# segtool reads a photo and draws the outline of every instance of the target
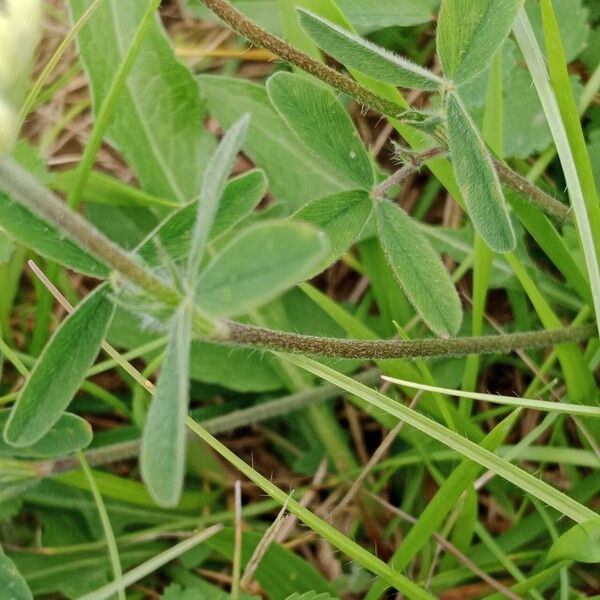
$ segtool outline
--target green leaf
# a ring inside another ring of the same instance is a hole
[[[271,77],[267,83],[267,90],[272,103],[291,129],[316,157],[322,160],[344,180],[347,186],[370,190],[374,182],[374,175],[371,162],[357,131],[349,116],[339,103],[334,93],[323,85],[300,75],[280,72]]]
[[[218,207],[211,233],[211,239],[227,233],[251,213],[263,198],[267,190],[268,182],[263,170],[253,169],[231,180],[227,186]]]
[[[5,440],[10,444],[19,447],[31,446],[45,436],[59,419],[81,385],[85,378],[87,371],[95,360],[107,330],[115,307],[108,296],[108,288],[104,284],[87,296],[66,319],[57,330],[43,351],[19,395],[4,429]]]
[[[400,207],[387,201],[379,201],[376,205],[377,228],[380,241],[390,265],[399,283],[423,320],[438,335],[446,336],[456,334],[460,327],[462,319],[462,308],[458,294],[448,274],[439,257],[423,233],[412,219]]]
[[[353,24],[363,33],[394,26],[408,27],[429,22],[433,19],[433,12],[439,0],[337,0],[336,4],[348,19]],[[230,3],[269,31],[276,34],[281,35],[283,31],[281,20],[275,6],[277,0],[234,0]],[[197,0],[188,0],[189,8],[204,19],[215,20],[215,14],[205,7],[200,5]],[[302,4],[308,4],[305,0]]]
[[[586,563],[600,563],[600,519],[596,518],[591,520],[578,524],[570,529],[559,537],[552,545],[547,556],[547,562],[552,563],[564,560],[571,560]]]
[[[6,594],[7,600],[33,600],[33,596],[23,576],[20,574],[12,560],[5,555],[0,548],[0,590],[4,590],[3,594]]]
[[[433,19],[433,12],[439,0],[337,0],[336,4],[354,25],[363,32],[367,32],[394,26],[408,27],[429,22]]]
[[[152,231],[140,245],[138,252],[147,264],[153,266],[159,266],[162,262],[161,252],[166,252],[174,262],[179,262],[188,257],[190,250],[192,231],[198,210],[197,203],[192,203],[172,213]],[[223,193],[210,233],[210,238],[214,238],[227,232],[250,214],[263,197],[266,191],[267,182],[263,170],[252,170],[229,181]]]
[[[108,132],[109,139],[123,154],[136,173],[144,190],[162,197],[182,203],[192,200],[198,193],[201,173],[200,162],[203,110],[198,88],[190,72],[178,62],[157,17],[151,26],[119,100],[119,105]],[[80,56],[91,81],[95,112],[103,104],[115,76],[147,7],[145,3],[102,2],[78,36]],[[79,19],[90,6],[93,0],[73,0],[70,5],[74,21]]]
[[[313,225],[324,232],[328,237],[330,244],[330,251],[320,264],[315,270],[316,275],[341,257],[358,238],[371,212],[372,206],[372,201],[367,193],[359,190],[340,193],[313,201],[298,211],[291,217],[295,220],[303,221]]]
[[[244,80],[213,76],[200,76],[199,80],[201,88],[206,98],[210,112],[224,128],[230,127],[244,112],[252,114],[252,120],[243,150],[257,167],[264,169],[270,182],[270,192],[283,204],[294,210],[300,207],[308,201],[342,190],[356,187],[346,185],[340,176],[326,164],[314,157],[304,145],[294,136],[290,134],[288,126],[273,108],[264,87]]]
[[[207,266],[200,276],[196,290],[196,302],[209,315],[215,317],[229,317],[241,315],[273,299],[290,287],[310,277],[326,255],[329,245],[324,234],[308,224],[272,221],[258,224],[245,230],[222,249]]]
[[[151,495],[160,506],[175,507],[179,501],[184,483],[186,438],[185,420],[187,415],[189,400],[189,375],[191,332],[191,312],[188,307],[182,306],[176,313],[172,322],[169,340],[160,374],[144,428],[140,456],[141,473]]]
[[[53,226],[48,224],[21,205],[0,191],[0,227],[11,237],[42,256],[46,257],[78,272],[92,277],[101,278],[107,277],[110,271],[107,267],[90,255],[71,240],[67,239]]]
[[[188,260],[188,278],[191,284],[195,283],[197,275],[217,212],[219,204],[238,153],[246,136],[250,121],[250,115],[245,115],[227,131],[208,164],[202,184]]]
[[[0,456],[18,458],[24,457],[31,458],[48,458],[64,456],[87,447],[91,443],[93,435],[92,430],[88,422],[76,415],[68,413],[64,413],[45,435],[34,444],[25,448],[16,448],[9,445],[0,436]],[[0,428],[4,428],[8,419],[10,410],[1,410],[0,415]]]
[[[276,542],[270,545],[260,561],[256,570],[254,579],[261,587],[269,600],[284,600],[294,592],[298,590],[302,593],[308,590],[315,590],[329,598],[331,587],[321,573],[308,561]],[[233,559],[235,539],[233,528],[225,528],[207,542],[207,546],[231,560]],[[241,559],[242,567],[245,568],[262,539],[262,534],[251,531],[244,531],[242,539],[242,552]]]
[[[498,175],[493,166],[491,156],[482,138],[458,97],[453,94],[448,94],[445,99],[447,118],[449,147],[456,179],[474,227],[490,248],[498,252],[507,252],[516,248],[516,240]]]
[[[471,79],[486,68],[509,34],[513,23],[524,0],[443,0],[440,12],[437,33],[437,46],[444,74],[459,85]]]
[[[301,24],[315,42],[326,52],[344,65],[357,70],[377,80],[398,86],[434,91],[443,83],[442,79],[431,72],[407,59],[376,45],[309,11],[299,10]]]
[[[338,600],[327,593],[319,593],[315,591],[312,591],[301,594],[295,593],[289,596],[286,600]]]

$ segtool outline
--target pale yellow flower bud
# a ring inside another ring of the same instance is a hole
[[[10,153],[14,144],[17,132],[16,131],[17,116],[16,111],[13,107],[4,100],[0,99],[0,157]]]
[[[16,115],[19,105],[22,101],[35,51],[41,35],[42,17],[42,9],[41,0],[0,0],[0,156],[11,150],[16,133]]]

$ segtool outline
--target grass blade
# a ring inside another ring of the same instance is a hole
[[[470,399],[535,410],[582,416],[596,418],[600,418],[600,407],[596,407],[570,404],[563,404],[559,402],[544,401],[532,399],[492,394],[463,391],[434,386],[383,376],[382,378],[394,384],[420,390],[435,392],[457,397],[462,397]]]
[[[600,315],[600,262],[598,258],[597,249],[600,245],[598,240],[599,232],[592,229],[592,225],[598,223],[594,212],[589,214],[577,167],[559,105],[551,87],[545,61],[525,12],[522,10],[515,22],[514,31],[522,52],[530,71],[550,127],[565,176],[578,228],[590,282],[596,315]],[[600,333],[600,319],[597,319],[598,329]]]
[[[222,525],[215,525],[203,531],[176,545],[148,561],[124,574],[120,580],[112,582],[93,592],[83,596],[78,600],[105,600],[111,597],[119,588],[126,587],[135,583],[181,555],[216,534],[222,529]]]
[[[465,457],[483,466],[572,519],[579,523],[596,517],[595,513],[590,509],[494,454],[419,413],[403,405],[396,402],[384,395],[358,383],[332,369],[307,358],[295,355],[286,355],[286,359],[319,377],[326,380],[380,408],[451,448]]]

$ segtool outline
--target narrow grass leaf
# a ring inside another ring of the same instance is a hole
[[[219,203],[223,195],[231,171],[238,153],[241,148],[246,136],[250,122],[250,115],[245,115],[227,131],[213,155],[206,168],[199,199],[195,224],[192,237],[188,265],[188,278],[191,284],[195,283],[197,275],[217,212]]]
[[[13,408],[4,430],[5,439],[9,444],[19,447],[31,446],[40,440],[60,418],[84,380],[87,372],[96,358],[114,312],[114,306],[108,295],[108,288],[104,284],[87,296],[65,320],[57,330],[45,348],[24,386]]]
[[[547,562],[553,563],[563,560],[571,560],[586,563],[600,563],[600,516],[594,519],[583,523],[578,524],[570,529],[562,535],[554,542],[549,551],[547,557]]]
[[[507,461],[416,411],[376,391],[369,388],[338,372],[311,359],[297,355],[286,355],[286,359],[294,364],[380,408],[418,430],[495,473],[536,498],[554,508],[578,523],[584,522],[596,517],[595,512],[544,482]]]
[[[309,11],[300,9],[300,20],[303,27],[322,49],[345,66],[354,69],[379,81],[402,87],[432,91],[440,87],[444,80],[422,67],[359,36],[352,33],[336,24]]]
[[[0,590],[4,590],[5,598],[12,600],[33,600],[33,595],[24,578],[19,572],[14,563],[4,554],[0,547]]]
[[[449,146],[456,180],[475,228],[491,249],[500,252],[507,252],[515,248],[516,240],[510,219],[507,206],[498,176],[494,169],[489,151],[459,98],[453,94],[447,94],[445,101],[447,120]]]
[[[217,254],[200,275],[196,290],[196,302],[207,314],[214,317],[229,317],[241,315],[275,298],[288,288],[312,276],[329,250],[329,244],[324,234],[308,224],[297,222],[270,221],[258,224],[244,230]]]
[[[178,504],[182,492],[185,470],[185,455],[186,445],[185,422],[189,401],[189,374],[191,331],[191,311],[183,305],[174,315],[164,360],[143,431],[140,461],[142,477],[151,495],[160,506],[173,507]]]
[[[372,210],[372,201],[366,192],[359,190],[355,191],[344,192],[318,199],[306,205],[292,216],[293,220],[306,222],[325,232],[330,244],[330,250],[322,261],[315,269],[316,275],[341,257],[358,238]]]
[[[598,206],[588,208],[578,169],[578,161],[582,158],[574,156],[568,131],[562,117],[560,106],[550,84],[545,58],[540,49],[525,11],[521,11],[514,25],[514,32],[532,77],[543,107],[557,150],[563,170],[578,228],[591,287],[596,315],[600,314],[600,263],[597,252],[600,245],[598,234],[592,227],[598,223],[597,213]],[[574,134],[572,124],[569,131]],[[600,332],[600,318],[597,321]]]
[[[76,415],[68,413],[64,413],[42,438],[32,445],[25,448],[16,448],[7,444],[5,440],[0,437],[0,456],[18,458],[50,458],[68,455],[85,448],[91,443],[93,435],[91,427],[87,421]],[[0,429],[4,428],[10,414],[10,410],[1,410],[0,415]]]
[[[82,274],[97,278],[107,277],[110,272],[108,268],[81,248],[74,242],[67,238],[53,226],[47,223],[4,193],[0,192],[0,229],[4,230],[10,237],[41,255]]]
[[[375,205],[378,235],[388,261],[399,283],[423,320],[435,333],[445,336],[456,334],[460,327],[462,319],[462,309],[459,297],[449,275],[437,254],[423,233],[416,224],[400,207],[387,201],[380,201]]]
[[[200,439],[204,441],[225,459],[281,505],[286,505],[289,512],[297,517],[312,530],[364,568],[381,577],[390,585],[412,600],[432,600],[433,596],[401,573],[385,564],[381,559],[341,533],[334,527],[303,506],[242,460],[233,452],[189,417],[187,421],[188,426]]]
[[[440,393],[461,398],[461,397],[476,400],[542,411],[550,412],[554,412],[594,418],[600,418],[600,407],[596,407],[547,401],[493,394],[481,393],[457,390],[434,386],[383,376],[382,378],[397,385],[403,386],[415,389]]]
[[[272,103],[291,129],[315,156],[322,160],[348,182],[348,187],[370,190],[374,182],[374,174],[370,159],[352,121],[337,99],[333,92],[320,83],[311,80],[304,76],[287,73],[278,73],[270,78],[267,84],[267,90]]]
[[[166,564],[177,558],[217,533],[223,527],[220,525],[215,525],[179,543],[149,560],[125,573],[121,579],[110,583],[95,591],[80,597],[79,600],[105,600],[112,597],[118,589],[127,587],[133,584],[156,571]]]
[[[488,67],[493,57],[509,34],[513,23],[524,0],[443,0],[440,12],[437,33],[437,46],[444,73],[448,78],[453,80],[459,85],[471,79]]]
[[[288,596],[286,600],[338,600],[327,593],[321,593],[313,591],[301,594],[299,593],[295,593],[289,596]]]

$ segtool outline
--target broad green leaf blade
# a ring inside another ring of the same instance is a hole
[[[19,447],[31,446],[49,432],[52,427],[60,418],[84,380],[87,372],[96,358],[113,314],[114,306],[108,295],[108,288],[104,284],[87,296],[66,319],[57,330],[45,348],[24,386],[13,408],[4,430],[5,439],[9,444]]]
[[[24,578],[19,572],[13,562],[4,554],[0,547],[0,590],[5,590],[1,594],[6,594],[4,597],[11,600],[33,600],[33,596]]]
[[[423,233],[416,224],[400,207],[387,201],[379,201],[376,205],[377,228],[380,241],[390,265],[399,283],[425,323],[438,335],[447,336],[457,334],[462,321],[462,308],[458,294],[450,278],[439,257]]]
[[[35,215],[20,204],[11,200],[8,196],[0,191],[0,228],[17,241],[41,255],[82,274],[98,278],[103,278],[109,275],[109,269],[69,239],[65,239],[64,235]]]
[[[315,226],[326,234],[330,244],[330,250],[323,260],[315,270],[316,275],[341,257],[358,238],[371,212],[372,206],[372,201],[367,193],[361,190],[345,192],[318,199],[308,204],[293,215],[294,220],[306,222]]]
[[[175,314],[171,327],[168,344],[154,396],[153,396],[143,432],[140,462],[142,477],[151,495],[160,506],[169,507],[177,506],[182,492],[185,472],[185,459],[186,439],[185,420],[187,415],[189,400],[189,375],[191,332],[191,311],[183,305]]]
[[[456,180],[475,228],[490,248],[498,252],[507,252],[516,248],[516,240],[504,196],[498,176],[493,166],[491,156],[482,138],[458,97],[453,94],[447,94],[445,101],[447,120],[449,146]]]
[[[493,57],[509,34],[513,23],[524,0],[443,0],[440,12],[437,33],[437,47],[445,76],[459,84],[466,82],[488,67]]]
[[[432,91],[438,89],[445,81],[428,70],[396,54],[376,45],[309,11],[300,10],[300,20],[303,27],[322,49],[345,66],[359,71],[379,81],[402,87]]]
[[[264,86],[244,80],[207,75],[198,78],[210,112],[224,128],[228,128],[238,120],[241,114],[247,112],[252,114],[252,120],[244,147],[244,152],[256,166],[264,170],[269,180],[270,190],[280,203],[291,211],[299,208],[309,201],[345,189],[356,188],[346,184],[345,179],[313,155],[300,140],[290,134],[288,126],[272,106]]]
[[[208,164],[202,184],[195,223],[192,237],[188,262],[188,278],[191,284],[195,283],[197,275],[217,212],[219,203],[223,195],[231,171],[238,153],[241,149],[250,123],[250,115],[245,115],[227,131]]]
[[[214,317],[231,317],[241,315],[275,298],[288,288],[310,277],[328,252],[329,244],[324,234],[308,224],[273,221],[258,224],[245,230],[222,249],[207,266],[200,276],[196,290],[196,302],[207,314]]]
[[[563,560],[571,560],[586,563],[600,563],[600,516],[589,521],[578,524],[570,529],[559,537],[553,544],[548,552],[547,558],[547,562],[557,562]]]
[[[119,100],[118,109],[108,130],[108,138],[123,154],[136,173],[144,189],[159,196],[182,203],[192,200],[198,194],[201,171],[201,148],[203,108],[198,88],[191,74],[176,58],[157,17],[151,26]],[[78,35],[79,48],[83,64],[91,81],[96,114],[106,98],[112,82],[148,6],[143,2],[126,3],[104,0],[96,10],[94,15]],[[94,0],[73,0],[70,4],[73,20],[78,20]]]
[[[282,72],[271,77],[267,83],[267,90],[272,103],[291,129],[315,156],[322,160],[348,182],[348,186],[370,190],[374,182],[374,172],[369,157],[354,125],[332,91],[321,84],[311,80],[304,76]]]
[[[174,262],[179,262],[188,257],[190,250],[192,232],[198,208],[195,202],[172,213],[152,231],[140,245],[137,252],[149,266],[161,266],[161,253],[166,252]],[[250,214],[264,196],[267,186],[267,181],[263,171],[259,170],[252,170],[229,181],[223,193],[209,238],[214,238],[227,232]]]
[[[64,413],[42,438],[32,445],[25,448],[16,448],[7,444],[0,436],[0,456],[19,458],[48,458],[64,456],[70,454],[87,447],[92,441],[92,430],[88,422],[74,414]],[[0,428],[3,429],[8,419],[10,410],[1,410],[0,415]]]

